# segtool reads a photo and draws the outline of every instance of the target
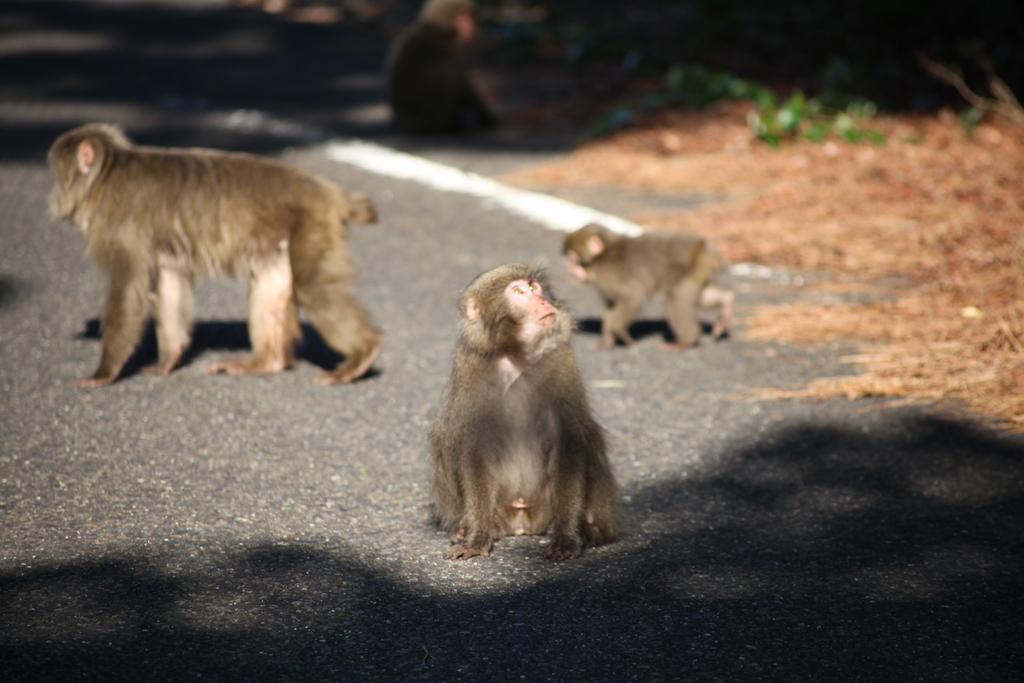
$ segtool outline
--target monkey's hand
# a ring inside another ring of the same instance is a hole
[[[574,559],[580,556],[583,550],[582,542],[578,539],[567,537],[555,537],[551,542],[545,553],[545,558],[556,561]]]
[[[584,532],[590,545],[597,547],[616,540],[614,533],[610,534],[605,532],[601,527],[596,524],[587,523],[584,527]]]
[[[489,539],[484,546],[473,546],[463,543],[457,543],[451,546],[445,554],[445,558],[451,560],[462,560],[469,559],[476,556],[489,556],[493,545]]]
[[[622,343],[623,346],[628,348],[637,342],[626,330],[613,331],[605,332],[603,327],[600,339],[597,345],[598,350],[603,351],[611,351],[616,345],[617,341]]]

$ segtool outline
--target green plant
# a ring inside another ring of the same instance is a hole
[[[959,121],[966,135],[971,135],[984,118],[986,114],[985,110],[977,107],[970,107],[959,114]]]
[[[722,100],[738,101],[750,100],[755,107],[748,113],[748,126],[757,137],[768,144],[777,146],[787,139],[804,139],[818,143],[833,135],[850,143],[869,142],[882,145],[887,140],[883,134],[868,127],[867,122],[877,114],[877,106],[868,100],[850,100],[842,108],[826,107],[819,99],[806,97],[802,91],[796,91],[780,104],[771,89],[726,73],[697,65],[675,65],[666,73],[664,89],[645,97],[639,102],[619,108],[595,122],[588,131],[588,136],[601,136],[630,125],[642,115],[667,107],[681,104],[697,107],[703,107]]]
[[[759,139],[773,146],[777,146],[787,139],[803,139],[814,142],[821,142],[832,136],[854,144],[865,142],[883,145],[886,141],[885,135],[868,127],[868,122],[877,114],[877,105],[867,100],[852,100],[845,108],[837,109],[826,107],[817,98],[807,98],[802,91],[795,91],[780,106],[770,101],[755,103],[755,107],[748,113],[748,126]]]
[[[752,100],[756,102],[766,102],[775,98],[769,89],[746,80],[738,78],[726,72],[713,70],[694,65],[688,66],[675,65],[666,74],[666,89],[673,103],[681,103],[699,107],[721,100]]]

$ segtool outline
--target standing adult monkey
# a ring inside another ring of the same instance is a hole
[[[457,132],[490,127],[496,124],[496,117],[481,98],[470,78],[471,55],[477,31],[473,0],[427,0],[415,22],[403,30],[394,40],[387,60],[387,90],[394,121],[401,129],[415,133]]]
[[[353,275],[345,235],[345,220],[364,222],[376,217],[372,203],[362,195],[350,195],[331,183],[275,161],[244,154],[202,149],[168,149],[133,145],[118,128],[104,124],[88,124],[60,135],[49,150],[49,162],[57,181],[50,201],[53,215],[77,225],[85,235],[88,252],[109,275],[109,289],[103,318],[101,360],[93,375],[79,384],[93,388],[114,382],[139,340],[152,301],[155,305],[159,356],[154,371],[166,375],[174,369],[190,342],[194,278],[202,273],[250,276],[249,335],[255,353],[247,358],[217,363],[209,371],[236,374],[262,374],[282,371],[293,363],[293,345],[300,332],[296,304],[302,307],[327,343],[345,357],[340,366],[316,379],[320,383],[347,383],[367,373],[379,352],[379,334],[349,290]]]
[[[545,555],[558,561],[578,557],[587,543],[596,547],[619,537],[615,509],[616,486],[607,457],[602,428],[593,420],[571,346],[572,318],[555,299],[542,272],[525,265],[505,265],[476,277],[458,302],[463,322],[453,358],[453,369],[440,412],[431,433],[434,504],[439,525],[454,535],[447,559],[461,559],[490,554],[494,540],[507,535],[549,534],[552,539]]]

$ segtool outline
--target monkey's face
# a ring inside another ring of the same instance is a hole
[[[573,278],[581,282],[586,282],[588,275],[586,270],[582,264],[579,254],[573,250],[569,250],[565,254],[566,267]]]
[[[595,224],[590,224],[568,235],[563,242],[563,253],[568,271],[572,277],[581,282],[586,282],[590,279],[588,269],[605,251],[605,240],[602,235],[603,228]]]
[[[517,354],[528,363],[534,363],[563,342],[567,331],[561,323],[559,311],[544,293],[541,283],[531,279],[517,279],[506,285],[503,298],[511,317],[517,320],[518,328],[515,334],[515,339],[519,350]]]
[[[49,198],[49,205],[52,217],[59,219],[71,219],[83,197],[91,178],[87,173],[95,161],[95,152],[89,141],[80,139],[81,136],[65,134],[51,147],[48,158],[56,182]],[[82,149],[88,149],[90,155],[88,159],[83,159]],[[83,165],[86,160],[89,164],[83,170]],[[84,230],[85,226],[80,223],[79,227]]]
[[[464,292],[459,304],[463,319],[460,343],[481,354],[510,357],[533,364],[552,350],[569,341],[573,326],[572,316],[560,303],[549,287],[543,272],[536,268],[522,264],[508,264],[479,275]]]
[[[452,21],[452,25],[455,30],[458,41],[463,44],[469,44],[473,42],[476,36],[477,31],[476,20],[471,12],[464,12],[455,16]]]
[[[541,284],[534,280],[519,279],[509,283],[505,289],[504,295],[511,310],[517,314],[523,326],[524,330],[531,327],[540,330],[551,328],[557,318],[557,310],[545,296]]]

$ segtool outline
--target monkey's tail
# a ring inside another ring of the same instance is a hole
[[[705,252],[708,259],[707,263],[710,270],[710,274],[713,275],[726,271],[730,265],[730,261],[721,250],[709,242],[705,242]]]
[[[350,193],[341,188],[335,187],[336,204],[341,221],[345,224],[352,223],[363,225],[375,224],[379,221],[376,206],[368,195],[360,193]]]

